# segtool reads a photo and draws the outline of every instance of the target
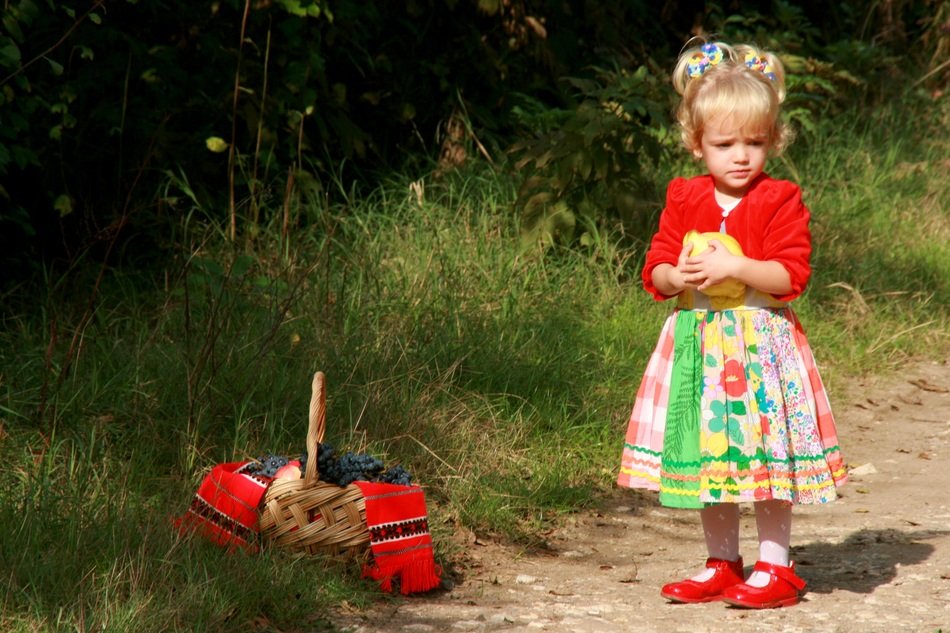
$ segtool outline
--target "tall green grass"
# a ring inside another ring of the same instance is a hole
[[[809,291],[799,308],[818,353],[839,375],[899,370],[909,358],[921,355],[945,359],[950,335],[950,181],[947,158],[950,141],[946,132],[950,111],[944,102],[924,112],[899,106],[838,119],[822,127],[823,133],[802,139],[793,156],[795,163],[789,171],[800,177],[813,215],[813,276]]]
[[[395,179],[368,196],[349,195],[339,206],[315,202],[305,209],[309,224],[281,242],[279,227],[264,227],[256,241],[236,249],[197,219],[209,210],[195,208],[179,228],[177,256],[162,270],[136,273],[108,270],[89,309],[96,268],[91,263],[28,293],[7,297],[0,334],[0,458],[7,481],[0,489],[1,630],[114,631],[332,629],[332,605],[364,602],[377,594],[346,561],[297,557],[280,551],[228,555],[202,542],[176,537],[169,518],[184,511],[202,474],[216,462],[247,458],[269,451],[294,454],[303,449],[310,377],[318,368],[328,375],[328,439],[340,449],[368,451],[407,466],[426,487],[439,560],[448,565],[460,547],[452,537],[458,527],[533,543],[556,515],[592,504],[612,489],[623,430],[644,367],[669,306],[654,302],[639,287],[639,270],[648,236],[589,225],[583,246],[541,252],[521,247],[518,220],[510,211],[515,181],[478,166],[443,178]],[[814,218],[814,275],[808,292],[796,303],[834,397],[852,375],[895,371],[911,357],[944,359],[950,346],[950,188],[947,184],[947,112],[919,105],[825,121],[769,171],[801,182]],[[663,167],[670,177],[685,167],[680,163]]]

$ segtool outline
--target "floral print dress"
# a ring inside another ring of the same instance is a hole
[[[628,426],[618,481],[619,486],[658,490],[660,503],[669,507],[701,508],[709,504],[777,499],[801,505],[834,501],[837,488],[846,482],[847,471],[840,453],[832,410],[802,327],[789,307],[751,289],[739,306],[715,310],[698,295],[681,297],[680,306],[667,319],[640,386]]]

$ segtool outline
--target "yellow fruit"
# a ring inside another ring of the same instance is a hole
[[[713,240],[718,240],[726,247],[729,252],[735,255],[742,255],[743,253],[741,246],[733,237],[725,233],[717,232],[708,232],[700,233],[694,230],[690,230],[684,237],[683,244],[692,243],[694,248],[689,255],[695,256],[709,248],[709,242]]]
[[[708,232],[700,233],[692,229],[684,235],[683,244],[693,244],[690,256],[696,256],[708,249],[710,241],[717,240],[733,255],[744,255],[741,246],[731,235],[719,232]],[[701,291],[708,296],[715,297],[737,297],[743,295],[745,291],[745,285],[738,281],[731,278]]]

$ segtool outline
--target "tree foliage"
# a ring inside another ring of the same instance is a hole
[[[439,156],[447,123],[462,121],[464,139],[498,162],[514,143],[514,164],[528,172],[520,203],[537,228],[567,208],[595,207],[622,217],[649,181],[649,169],[664,148],[663,119],[670,106],[664,70],[690,33],[713,32],[750,39],[789,54],[802,81],[793,87],[792,112],[806,127],[809,115],[845,96],[881,97],[908,68],[930,65],[929,84],[945,85],[947,74],[938,53],[947,50],[947,0],[896,0],[876,4],[775,0],[750,3],[628,0],[612,3],[577,0],[405,0],[378,3],[349,0],[219,0],[209,3],[127,0],[11,0],[5,3],[0,36],[0,242],[7,266],[31,266],[38,256],[72,255],[90,246],[143,237],[155,248],[133,249],[139,254],[161,249],[166,219],[199,207],[230,228],[232,238],[279,211],[290,192],[312,199],[332,195],[331,183],[372,182],[375,173]]]

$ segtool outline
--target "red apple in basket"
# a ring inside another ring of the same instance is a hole
[[[291,460],[288,464],[278,469],[274,477],[274,481],[287,479],[292,480],[301,478],[302,474],[300,467],[300,462],[297,460]]]

